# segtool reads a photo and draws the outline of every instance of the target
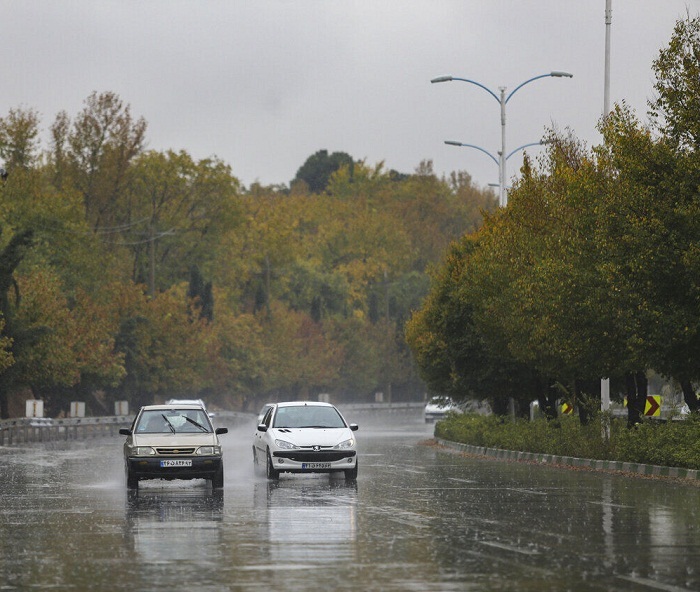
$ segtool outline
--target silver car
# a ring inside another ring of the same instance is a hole
[[[199,405],[154,405],[142,407],[133,422],[131,428],[120,428],[120,434],[127,436],[124,446],[124,457],[127,488],[137,489],[139,481],[149,479],[210,479],[213,488],[222,488],[224,484],[223,454],[218,436],[228,432],[227,428],[214,428],[206,411]]]

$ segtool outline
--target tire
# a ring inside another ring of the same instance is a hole
[[[266,475],[269,480],[278,480],[281,471],[274,469],[271,456],[269,450],[268,450],[267,454],[267,458]]]
[[[211,480],[213,490],[214,489],[222,489],[224,486],[224,471],[223,466],[221,466],[214,477]]]
[[[356,459],[355,467],[353,469],[349,469],[344,471],[346,481],[353,481],[357,479],[358,473],[358,467],[359,463]]]
[[[127,489],[134,490],[138,489],[138,483],[139,479],[126,467],[126,477]]]

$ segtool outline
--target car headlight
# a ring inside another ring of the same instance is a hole
[[[338,449],[350,449],[354,447],[355,443],[354,439],[350,438],[340,443],[333,448]]]
[[[156,454],[154,448],[145,446],[137,446],[132,449],[133,454],[136,456],[150,456]]]
[[[298,446],[286,441],[277,439],[276,441],[275,439],[275,444],[278,448],[285,449],[297,449],[300,447]]]
[[[199,455],[221,455],[221,446],[202,446],[198,448],[196,453]]]

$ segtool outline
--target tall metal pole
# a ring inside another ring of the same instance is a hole
[[[607,117],[610,111],[610,54],[611,42],[612,0],[606,0],[605,17],[605,67],[604,90],[604,96],[603,117]]]
[[[505,95],[506,87],[500,87],[500,99],[501,127],[501,151],[499,155],[499,205],[503,208],[506,204],[505,190],[506,178],[506,100]]]
[[[610,48],[611,44],[612,0],[606,0],[605,17],[605,60],[604,93],[603,118],[606,118],[610,112]],[[610,381],[608,377],[601,379],[601,412],[607,412],[610,408]],[[606,421],[603,428],[603,439],[608,440],[610,436],[610,428]]]

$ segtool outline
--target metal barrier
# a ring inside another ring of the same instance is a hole
[[[103,417],[63,418],[59,419],[45,418],[19,418],[0,421],[0,446],[9,446],[40,442],[77,440],[117,435],[120,427],[128,427],[134,418],[130,416],[112,416]]]
[[[119,427],[130,427],[134,416],[108,416],[102,417],[63,418],[58,419],[48,418],[20,418],[0,420],[0,446],[13,446],[37,442],[48,442],[77,440],[118,435]],[[339,405],[340,409],[350,412],[370,412],[383,411],[392,413],[414,411],[423,407],[424,403],[369,403],[367,404],[355,404]],[[251,422],[257,416],[253,413],[221,411],[213,414],[212,421],[215,426],[231,427]]]

